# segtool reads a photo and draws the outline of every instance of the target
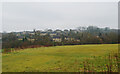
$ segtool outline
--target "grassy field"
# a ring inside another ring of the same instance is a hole
[[[98,44],[100,45],[94,44],[96,45],[80,45],[62,46],[49,47],[31,48],[23,50],[16,51],[11,53],[5,54],[2,55],[2,62],[3,60],[2,67],[2,71],[5,72],[85,72],[104,72],[110,70],[114,72],[117,72],[117,58],[118,48],[118,44]]]

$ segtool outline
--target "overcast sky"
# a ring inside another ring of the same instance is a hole
[[[117,2],[47,2],[20,2],[8,2],[3,3],[3,11],[2,9],[3,15],[3,31],[10,31],[8,32],[15,31],[23,31],[37,29],[37,30],[41,30],[49,28],[54,29],[66,29],[75,28],[81,26],[87,26],[92,25],[100,27],[107,27],[114,28],[118,28],[118,9]]]
[[[0,0],[3,2],[119,2],[119,0]]]
[[[0,17],[1,15],[0,20],[0,33],[2,30],[2,3],[0,1]]]

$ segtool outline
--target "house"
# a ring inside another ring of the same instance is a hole
[[[81,42],[79,41],[81,40],[77,39],[74,41]]]
[[[27,38],[28,40],[29,41],[34,42],[36,40],[34,39]]]
[[[65,40],[70,41],[76,40],[74,38],[70,37],[65,37]]]
[[[63,39],[57,36],[55,36],[51,39],[55,42],[61,42],[62,40]]]
[[[22,34],[18,33],[17,32],[16,36],[20,36]]]
[[[23,40],[24,36],[18,36],[18,40]]]
[[[99,36],[96,36],[96,38],[99,38]]]
[[[53,32],[48,34],[52,37],[57,35],[57,33],[55,32]]]
[[[24,31],[21,33],[25,35],[27,33]]]
[[[40,35],[43,36],[47,35],[47,32],[40,32]]]
[[[16,36],[17,35],[20,36],[21,34],[22,36],[23,32],[17,32]]]
[[[33,35],[35,34],[35,32],[31,32],[28,34]]]
[[[42,31],[39,30],[35,31],[35,35],[36,33],[37,35],[41,33],[40,32]]]
[[[71,30],[71,32],[75,33],[79,32],[76,30]]]

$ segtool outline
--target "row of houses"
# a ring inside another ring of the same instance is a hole
[[[52,39],[52,41],[57,42],[62,42],[63,39],[59,36],[55,36],[51,37]],[[80,41],[80,40],[70,37],[65,37],[64,40],[67,41]],[[20,36],[19,38],[18,36],[18,40],[24,40],[22,39],[26,37],[23,36]],[[27,40],[31,41],[31,42],[35,40],[34,38],[27,38]]]
[[[76,39],[72,37],[64,37],[64,40],[67,41],[75,41],[80,42],[80,40],[78,39]],[[52,38],[54,42],[61,42],[62,40],[62,38],[58,36],[56,36]]]
[[[56,29],[58,30],[53,31],[50,29],[46,31],[39,31],[41,30],[34,31],[36,30],[32,31],[28,31],[20,32],[15,33],[19,40],[22,40],[26,35],[31,36],[37,35],[44,36],[49,35],[52,39],[54,42],[61,42],[63,38],[61,38],[61,35],[66,35],[70,32],[76,33],[79,31],[75,30],[63,30],[65,31],[60,30]],[[75,41],[75,40],[74,38],[70,37],[65,37],[64,40],[69,41]],[[26,38],[30,41],[34,41],[34,39],[32,38]],[[80,41],[78,40],[76,40],[76,41]]]

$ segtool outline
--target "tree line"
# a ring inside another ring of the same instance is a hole
[[[23,36],[22,40],[19,40],[19,38],[16,34],[18,33],[16,32],[17,33],[10,32],[12,33],[2,33],[2,48],[6,50],[8,50],[12,48],[17,48],[15,49],[19,48],[22,49],[30,47],[31,48],[43,46],[47,47],[48,46],[53,46],[68,45],[74,45],[89,44],[113,44],[120,43],[119,39],[118,38],[120,35],[118,31],[120,30],[116,29],[111,29],[107,27],[105,28],[99,28],[95,26],[88,26],[87,28],[85,27],[78,27],[75,32],[71,29],[66,32],[62,31],[61,32],[60,34],[58,33],[59,38],[61,38],[61,42],[56,42],[52,40],[53,36],[52,38],[49,34],[47,34],[43,36],[40,35],[40,32],[36,32],[34,29],[33,33],[34,33],[33,35],[29,34],[21,34],[21,36]],[[64,39],[66,38],[69,38],[69,40]],[[32,40],[33,39],[35,40]]]

